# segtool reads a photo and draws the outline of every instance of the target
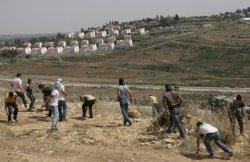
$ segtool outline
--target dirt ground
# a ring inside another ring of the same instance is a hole
[[[207,154],[204,148],[200,155],[194,155],[195,149],[191,147],[187,149],[181,149],[182,141],[176,139],[169,147],[169,143],[158,140],[157,137],[153,137],[146,132],[148,128],[152,123],[153,117],[143,117],[134,121],[132,126],[122,126],[122,117],[119,111],[119,106],[117,103],[109,104],[111,103],[100,102],[95,105],[95,116],[93,119],[81,120],[81,103],[68,103],[69,108],[67,121],[58,123],[58,131],[54,132],[49,131],[51,124],[51,118],[46,117],[47,112],[40,108],[41,100],[36,101],[36,112],[25,112],[20,104],[20,111],[18,115],[19,123],[7,124],[3,107],[0,112],[0,161],[34,162],[35,161],[40,162],[47,161],[58,162],[56,161],[66,162],[70,161],[99,162],[150,162],[155,161],[160,162],[185,161],[192,161],[196,160],[207,161],[223,161],[227,160],[226,154],[219,151],[215,159],[208,159]],[[244,161],[247,160],[236,156],[231,161]],[[191,139],[187,139],[186,143],[191,143]],[[167,135],[165,140],[168,141]]]

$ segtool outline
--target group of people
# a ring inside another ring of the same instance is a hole
[[[54,84],[53,88],[47,87],[43,84],[39,84],[39,89],[42,91],[44,104],[41,106],[46,108],[49,112],[48,115],[50,118],[52,114],[53,116],[51,128],[51,131],[57,131],[57,121],[66,121],[67,111],[66,96],[68,95],[65,90],[65,86],[62,84],[62,80],[60,77]],[[22,86],[21,74],[17,73],[16,77],[13,81],[12,85],[13,87],[13,91],[10,91],[5,98],[5,105],[6,113],[8,117],[8,122],[11,122],[11,115],[13,111],[13,119],[17,122],[18,107],[16,101],[17,97],[21,98],[25,107],[29,111],[33,111],[34,106],[35,98],[32,92],[32,80],[28,78],[28,83],[25,90],[27,95],[30,100],[30,104],[28,109],[27,104],[24,93],[24,90]],[[169,123],[165,133],[171,133],[173,130],[173,128],[177,128],[180,134],[180,139],[185,139],[186,135],[185,131],[181,124],[179,119],[181,102],[183,101],[182,97],[175,91],[172,85],[165,85],[165,89],[166,91],[163,96],[163,106],[166,110],[168,109],[170,114]],[[233,152],[225,145],[221,142],[220,137],[219,130],[213,126],[209,124],[198,121],[196,126],[197,126],[197,153],[199,152],[200,144],[200,138],[203,138],[204,143],[206,147],[210,157],[214,157],[214,153],[211,147],[210,142],[212,139],[223,150],[228,153],[230,157],[233,155]],[[121,111],[123,116],[123,126],[131,126],[132,122],[130,118],[128,113],[129,109],[129,100],[132,104],[132,96],[129,87],[125,83],[124,78],[118,78],[119,85],[117,89],[117,101],[119,102]],[[238,122],[240,127],[240,134],[243,135],[244,133],[243,129],[244,103],[241,96],[237,94],[236,98],[230,106],[229,111],[229,115],[232,127],[233,134],[235,131],[235,118]],[[83,102],[82,109],[82,115],[84,121],[87,117],[87,110],[89,110],[89,118],[93,118],[93,112],[92,108],[96,101],[95,97],[91,95],[80,96],[80,100]],[[159,100],[154,95],[149,95],[149,99],[152,105],[153,111],[153,115],[154,117],[156,112],[160,114],[163,110],[160,105]]]
[[[65,90],[65,87],[63,83],[61,78],[58,78],[52,87],[48,86],[45,86],[45,84],[39,84],[38,88],[40,89],[43,95],[43,101],[42,108],[44,107],[48,112],[47,116],[51,118],[53,114],[51,129],[51,131],[57,131],[57,121],[67,121],[67,107],[66,98],[68,94]],[[32,79],[28,78],[27,85],[23,86],[21,77],[21,73],[17,73],[16,78],[12,81],[11,85],[13,90],[8,93],[5,97],[5,110],[8,117],[8,123],[19,122],[17,118],[19,109],[18,110],[17,98],[20,97],[24,105],[26,112],[30,112],[34,111],[35,98],[33,94]],[[79,98],[83,102],[82,109],[82,116],[84,121],[86,118],[88,108],[89,110],[89,117],[93,119],[93,114],[92,107],[95,103],[95,98],[91,95],[84,95]],[[29,109],[27,106],[27,102],[25,96],[25,92],[30,100]],[[13,121],[12,118],[12,113],[13,115]]]
[[[12,81],[11,86],[13,87],[13,91],[10,91],[5,97],[5,107],[6,113],[8,117],[8,123],[11,123],[12,121],[12,117],[11,119],[12,111],[13,113],[13,118],[16,123],[18,120],[17,118],[18,112],[17,97],[20,97],[24,105],[25,109],[26,110],[32,112],[34,107],[35,98],[32,91],[33,87],[32,86],[32,79],[29,78],[25,89],[23,87],[21,77],[21,73],[17,73],[16,76],[16,78]],[[28,109],[27,107],[27,102],[25,96],[25,92],[30,100],[30,104]],[[13,111],[14,110],[14,113]]]
[[[169,120],[169,124],[166,130],[166,133],[170,133],[174,130],[173,129],[177,128],[180,134],[180,139],[185,139],[186,137],[185,131],[182,126],[179,119],[180,111],[180,105],[183,100],[179,94],[177,92],[173,91],[174,87],[171,85],[165,85],[165,89],[166,91],[163,96],[163,106],[164,108],[169,110],[170,116]],[[221,142],[219,130],[215,127],[209,124],[199,121],[198,121],[196,125],[197,148],[196,154],[198,154],[200,150],[200,139],[203,139],[204,143],[209,154],[209,157],[214,157],[214,153],[210,143],[213,139],[217,145],[224,151],[228,153],[229,157],[233,157],[233,153],[231,149],[227,146]],[[237,95],[235,100],[229,105],[227,105],[228,112],[232,130],[232,131],[235,136],[235,130],[236,120],[237,120],[239,125],[240,131],[240,135],[244,135],[243,123],[243,119],[245,115],[245,108],[244,110],[245,105],[242,99],[241,95]],[[159,100],[155,96],[151,95],[149,95],[149,99],[152,106],[153,112],[153,116],[155,116],[156,110],[160,115],[162,111]]]

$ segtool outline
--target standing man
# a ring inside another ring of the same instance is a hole
[[[11,119],[13,108],[14,110],[14,114],[13,119],[17,122],[18,106],[16,101],[17,99],[17,94],[11,91],[11,92],[8,93],[5,97],[5,106],[6,114],[8,117],[8,123],[11,123]]]
[[[16,76],[17,77],[13,80],[12,84],[14,92],[18,95],[17,96],[21,98],[23,103],[25,107],[26,110],[27,108],[27,103],[25,97],[24,91],[22,86],[21,73],[17,73]]]
[[[210,144],[210,143],[213,139],[218,147],[219,146],[224,152],[227,152],[229,157],[232,157],[233,155],[232,149],[231,151],[226,145],[222,143],[220,139],[220,135],[218,129],[209,124],[204,123],[200,122],[197,122],[196,126],[197,126],[196,134],[197,140],[197,149],[196,154],[198,154],[200,150],[200,139],[203,138],[204,143],[209,154],[209,157],[213,158],[214,157],[214,153]]]
[[[32,112],[33,110],[32,111],[35,100],[35,98],[32,91],[33,90],[32,83],[32,79],[30,78],[28,78],[28,83],[26,89],[26,93],[30,100],[29,110],[28,108],[27,112],[28,111]]]
[[[61,85],[59,89],[59,101],[58,105],[59,115],[59,121],[64,121],[62,120],[66,121],[67,110],[67,106],[65,98],[67,95],[66,90],[65,92],[65,87],[62,83],[62,79],[60,78],[57,80],[59,81]]]
[[[58,91],[60,87],[60,82],[56,81],[54,84],[54,88],[51,93],[48,97],[47,100],[44,105],[41,106],[44,107],[48,102],[49,108],[52,112],[53,116],[51,128],[51,132],[59,130],[57,128],[57,124],[59,117],[58,109],[59,93]]]
[[[149,99],[152,106],[153,113],[153,117],[155,117],[155,112],[156,110],[159,115],[161,111],[161,109],[160,104],[158,98],[152,95],[149,95]]]
[[[169,133],[171,133],[171,129],[174,124],[175,129],[176,128],[178,128],[180,134],[180,138],[185,139],[185,134],[178,117],[180,113],[180,104],[183,100],[180,95],[176,92],[172,92],[173,88],[171,85],[165,85],[166,92],[165,93],[163,96],[163,104],[166,109],[168,107],[170,114],[170,119],[168,128],[166,132]]]
[[[242,102],[242,98],[241,95],[237,95],[236,98],[236,100],[233,100],[232,104],[230,106],[229,110],[229,114],[231,125],[232,131],[235,136],[235,123],[236,125],[235,117],[239,125],[240,131],[240,135],[244,135],[243,124],[243,120],[245,113],[245,105],[243,101]]]
[[[89,118],[93,118],[93,114],[92,107],[95,103],[96,100],[94,99],[96,98],[91,95],[83,95],[85,96],[80,96],[80,100],[83,102],[84,102],[82,106],[83,120],[86,120],[87,107],[89,110]]]
[[[117,99],[119,103],[120,101],[120,106],[121,110],[124,120],[123,125],[126,126],[128,122],[129,125],[128,126],[132,125],[132,123],[129,118],[128,114],[129,106],[129,99],[132,104],[132,98],[129,87],[126,85],[125,84],[125,83],[123,78],[119,78],[119,86],[117,90]]]

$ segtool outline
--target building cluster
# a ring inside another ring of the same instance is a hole
[[[116,47],[133,47],[132,34],[145,35],[146,33],[144,28],[135,29],[135,26],[128,26],[128,29],[121,30],[119,26],[107,25],[103,30],[93,29],[89,29],[87,33],[82,32],[72,33],[74,32],[69,33],[65,33],[65,40],[59,41],[58,43],[52,42],[37,42],[33,44],[29,42],[25,42],[21,48],[11,47],[6,47],[0,48],[0,52],[7,50],[15,50],[21,54],[31,54],[36,55],[53,54],[72,53],[87,52],[91,52],[108,50],[112,50]],[[124,39],[117,40],[117,36]]]

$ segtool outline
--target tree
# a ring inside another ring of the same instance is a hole
[[[177,21],[179,20],[179,15],[177,13],[174,17],[174,20]]]
[[[81,32],[84,32],[84,28],[81,28]]]
[[[59,32],[58,34],[57,32],[56,39],[60,39],[64,38],[64,35]]]
[[[16,39],[15,42],[15,46],[20,47],[21,45],[21,40],[20,39]]]

